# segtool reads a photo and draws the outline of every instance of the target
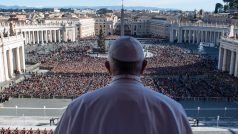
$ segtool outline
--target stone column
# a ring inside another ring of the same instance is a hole
[[[19,50],[20,54],[20,59],[21,69],[24,73],[25,71],[25,56],[24,49],[24,45],[22,45]]]
[[[28,31],[28,43],[29,45],[31,41],[30,38],[30,31]]]
[[[28,31],[28,43],[31,44],[31,33],[32,32]]]
[[[44,43],[44,40],[43,31],[41,31],[41,40],[42,42],[40,43]]]
[[[25,41],[27,45],[27,32],[25,32]]]
[[[28,43],[31,44],[31,31],[28,31],[28,41],[29,39]]]
[[[201,31],[201,42],[204,42],[203,31]]]
[[[217,39],[217,32],[214,32],[214,42],[216,45]]]
[[[6,51],[3,51],[2,55],[3,57],[4,70],[4,74],[5,78],[4,76],[5,80],[5,81],[9,80],[9,72],[8,68],[7,55]]]
[[[32,39],[33,43],[31,44],[35,44],[36,40],[35,42],[35,31],[32,31]]]
[[[201,43],[200,42],[200,31],[197,31],[197,44]]]
[[[208,31],[207,35],[208,33],[207,38],[207,42],[210,42],[210,31]]]
[[[185,42],[184,41],[184,34],[185,34],[183,29],[182,31],[181,29],[181,43]]]
[[[170,42],[173,43],[174,41],[174,31],[172,27],[170,30]]]
[[[220,37],[219,39],[220,35],[220,32],[217,32],[217,40],[216,44],[218,45],[219,43],[219,41]]]
[[[219,50],[218,63],[218,70],[221,70],[222,68],[222,62],[223,54],[223,50],[221,46],[220,45]]]
[[[227,49],[224,48],[223,62],[222,71],[226,71],[227,70],[226,67],[227,62],[226,64],[227,54]]]
[[[32,45],[33,43],[33,31],[30,31],[31,43]]]
[[[213,32],[213,38],[212,36],[213,39],[214,44],[216,41],[216,32]]]
[[[214,40],[214,38],[213,40],[214,36],[214,32],[211,32],[211,41],[213,44]]]
[[[205,35],[206,31],[203,31],[203,42],[205,42],[205,38],[206,40]]]
[[[218,70],[221,70],[223,65],[222,64],[223,56],[224,52],[222,48],[223,47],[219,47],[219,55],[218,59],[219,57],[218,62]]]
[[[181,28],[179,31],[179,43],[182,43],[183,37],[183,33]],[[74,36],[73,35],[73,37],[74,37]]]
[[[231,57],[230,66],[229,73],[230,75],[234,74],[234,66],[235,60],[234,62],[235,58],[235,52],[233,51],[231,51]]]
[[[46,31],[42,30],[43,40],[43,42],[47,41],[45,39],[45,32]]]
[[[59,28],[58,33],[58,41],[61,42],[61,33]]]
[[[26,32],[22,32],[24,39],[24,44],[28,44],[26,42]]]
[[[49,42],[48,35],[48,30],[46,30],[45,33],[45,38],[47,44]]]
[[[76,40],[76,32],[75,27],[72,31],[73,33],[73,37],[72,41],[75,42]],[[181,36],[182,36],[182,35],[181,34]]]
[[[189,38],[188,36],[189,40],[189,43],[191,43],[191,30],[189,30]]]
[[[196,35],[194,29],[193,31],[193,44],[195,44],[195,39]]]
[[[12,54],[12,50],[11,48],[8,52],[8,63],[9,75],[11,79],[13,76],[13,72],[14,74],[13,70],[14,72],[13,65],[13,61]]]
[[[36,31],[37,43],[40,44],[40,38],[39,31]]]
[[[198,31],[196,29],[195,33],[196,37],[195,35],[195,43],[198,43]]]
[[[51,30],[51,41],[54,42],[54,30]]]
[[[209,41],[211,44],[212,40],[212,33],[213,32],[209,31],[210,35],[209,33]]]
[[[50,29],[49,32],[49,39],[48,37],[49,42],[52,42],[52,33]]]
[[[237,77],[238,77],[238,51],[236,51],[236,56],[235,65],[235,69],[234,76]]]
[[[207,41],[208,37],[207,38],[208,34],[208,33],[209,32],[205,31],[205,41],[203,42],[209,42]]]
[[[30,41],[31,39],[30,44],[33,44],[33,40],[32,31],[30,31]]]
[[[57,42],[57,36],[56,33],[57,35],[57,30],[54,30],[54,42]]]
[[[45,30],[44,33],[45,42],[48,43],[47,34],[47,30]]]
[[[63,31],[63,36],[64,34],[63,38],[64,36],[64,42],[67,42],[68,40],[68,34],[67,36],[68,33],[66,29]]]
[[[186,44],[187,40],[187,30],[185,30],[184,33],[184,41]]]
[[[217,32],[214,32],[214,43],[216,46],[217,38]]]
[[[20,58],[19,47],[17,47],[16,50],[16,57],[15,61],[16,65],[16,70],[20,72],[18,73],[21,73],[21,69]]]
[[[26,45],[27,43],[27,38],[25,30],[24,33],[23,31],[24,35],[25,41],[24,41]]]

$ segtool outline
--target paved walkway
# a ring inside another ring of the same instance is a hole
[[[238,134],[238,128],[224,128],[208,127],[193,127],[192,130],[193,130],[193,134]]]

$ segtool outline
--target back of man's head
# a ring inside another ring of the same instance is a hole
[[[144,59],[144,54],[142,46],[140,42],[136,39],[132,37],[125,36],[118,38],[110,47],[108,57],[108,63],[110,64],[108,68],[112,75],[130,74],[131,75],[140,75],[142,71],[143,67]]]

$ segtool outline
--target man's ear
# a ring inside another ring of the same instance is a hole
[[[110,65],[109,61],[106,61],[105,64],[105,66],[109,73],[112,74],[111,72]]]
[[[142,67],[140,72],[141,76],[143,74],[145,69],[147,65],[147,60],[144,60],[142,64]]]

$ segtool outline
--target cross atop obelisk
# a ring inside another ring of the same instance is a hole
[[[124,1],[122,0],[122,4],[121,15],[121,36],[124,36],[124,5],[123,7],[124,2],[123,4]]]

